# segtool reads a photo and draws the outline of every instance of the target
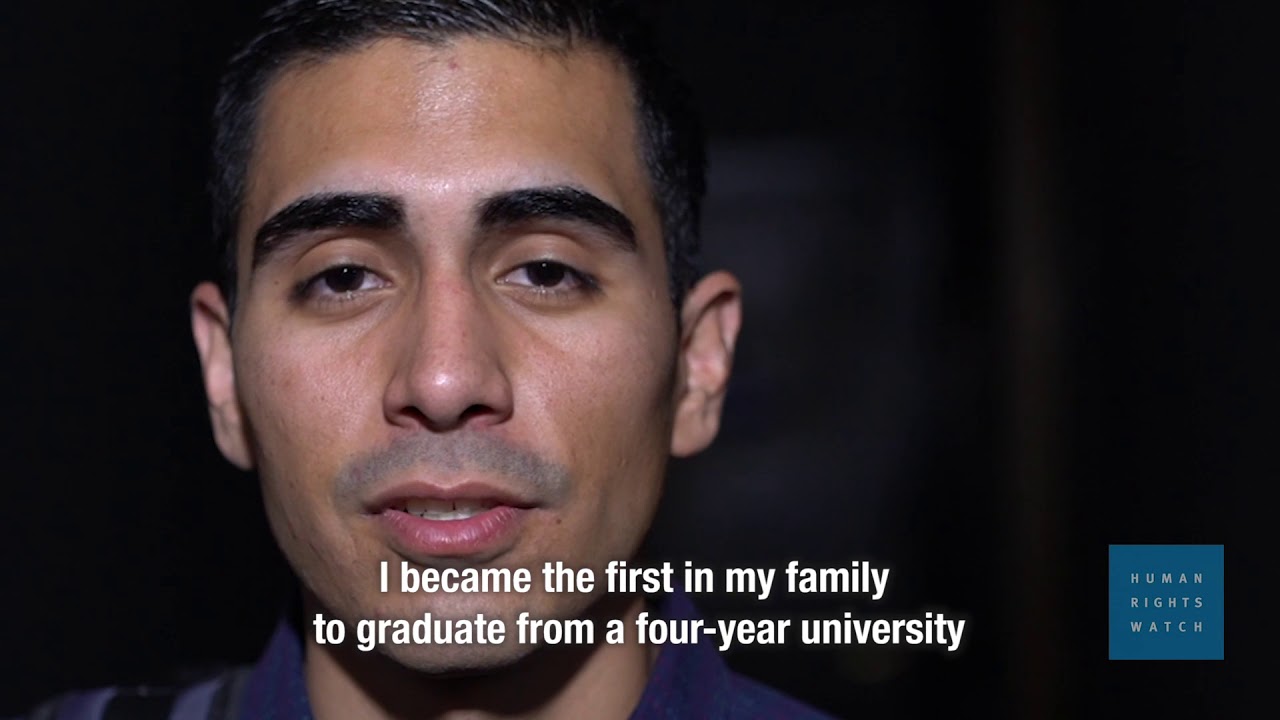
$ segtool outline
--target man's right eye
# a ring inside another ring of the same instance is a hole
[[[340,302],[351,299],[358,293],[385,287],[389,284],[375,273],[367,268],[356,265],[342,265],[329,268],[300,283],[295,289],[294,297],[299,300],[316,300]]]

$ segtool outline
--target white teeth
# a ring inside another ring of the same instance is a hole
[[[496,506],[495,502],[489,501],[467,500],[448,501],[444,500],[414,499],[407,501],[403,511],[424,519],[435,520],[460,520],[469,518]]]

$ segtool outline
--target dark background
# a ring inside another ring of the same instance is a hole
[[[670,53],[692,82],[712,138],[712,172],[705,222],[708,265],[732,268],[747,287],[745,329],[722,437],[708,454],[675,466],[652,546],[655,555],[719,566],[870,561],[893,568],[888,596],[875,605],[832,597],[777,597],[764,604],[720,594],[700,597],[709,617],[941,610],[969,618],[960,654],[874,647],[753,649],[730,654],[732,665],[840,716],[932,716],[943,708],[995,717],[1227,717],[1251,634],[1241,607],[1262,569],[1244,556],[1245,488],[1275,483],[1276,300],[1272,291],[1276,166],[1271,157],[1277,63],[1266,18],[1220,3],[879,2],[833,4],[697,2],[663,4]],[[93,3],[5,4],[0,11],[3,94],[3,335],[4,571],[0,714],[19,712],[60,689],[168,678],[176,668],[255,658],[274,620],[285,583],[252,480],[224,463],[210,438],[188,325],[187,292],[213,268],[203,187],[214,79],[260,6],[209,2]],[[1115,663],[1106,660],[1106,560],[1108,543],[1226,543],[1228,661]]]

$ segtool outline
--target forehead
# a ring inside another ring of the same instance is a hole
[[[552,50],[498,39],[461,38],[437,45],[397,39],[379,40],[360,49],[289,67],[269,86],[263,98],[253,156],[249,165],[241,237],[274,211],[305,193],[346,190],[373,190],[403,194],[410,205],[460,201],[520,185],[556,183],[578,184],[619,207],[640,224],[655,214],[639,150],[634,99],[627,73],[611,54],[584,47]]]

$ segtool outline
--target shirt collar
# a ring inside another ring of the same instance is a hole
[[[665,645],[661,648],[644,692],[631,718],[635,720],[670,717],[716,717],[716,708],[725,706],[732,684],[728,669],[716,649],[699,632],[696,644]],[[303,670],[303,646],[297,627],[287,619],[278,624],[263,654],[251,672],[246,685],[241,717],[265,720],[311,720],[313,716],[308,700]],[[678,590],[658,599],[656,614],[664,620],[696,620],[698,615],[690,599],[683,591]]]

